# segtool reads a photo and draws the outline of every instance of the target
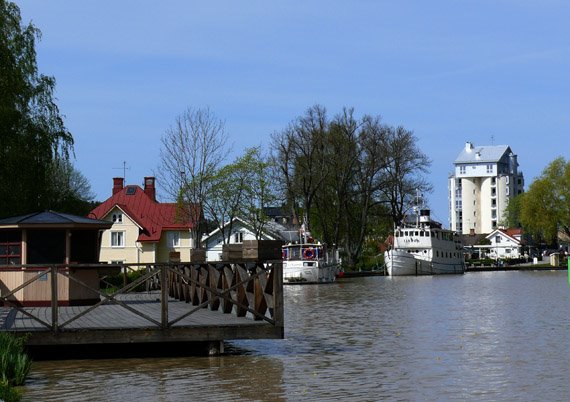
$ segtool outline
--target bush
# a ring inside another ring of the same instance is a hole
[[[125,286],[124,281],[124,273],[118,273],[120,274],[107,276],[102,280],[100,285],[101,289],[106,289],[113,292]],[[147,272],[143,269],[139,270],[131,270],[127,272],[127,284],[132,283]],[[142,283],[130,291],[140,292],[146,290],[146,285],[144,281]]]

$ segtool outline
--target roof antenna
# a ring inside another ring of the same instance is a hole
[[[123,171],[123,177],[125,184],[126,182],[126,170],[130,170],[130,167],[127,167],[126,164],[128,162],[124,161],[123,162],[123,167],[121,168],[112,168],[115,169],[122,169]]]

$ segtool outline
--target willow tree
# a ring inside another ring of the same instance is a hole
[[[0,217],[31,212],[52,207],[55,199],[59,196],[52,176],[58,161],[68,160],[73,150],[73,137],[65,126],[54,97],[55,78],[38,73],[35,45],[40,36],[40,31],[32,24],[22,25],[19,8],[12,2],[0,0],[0,202]]]
[[[570,238],[570,163],[560,156],[549,164],[538,178],[533,181],[527,192],[522,194],[520,210],[520,218],[523,228],[531,234],[552,244],[557,242],[558,234],[562,233]]]

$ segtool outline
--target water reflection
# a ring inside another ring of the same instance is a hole
[[[570,311],[570,294],[564,272],[498,272],[435,277],[360,278],[329,285],[288,286],[285,290],[286,340],[235,341],[227,345],[228,354],[222,357],[186,357],[180,358],[36,362],[26,388],[26,400],[197,400],[380,400],[456,400],[461,399],[562,400],[570,390],[564,375],[569,358],[570,343],[567,339]]]
[[[37,362],[29,379],[24,400],[66,400],[70,401],[97,400],[159,400],[163,401],[198,400],[254,400],[259,397],[260,388],[262,384],[264,399],[277,400],[282,399],[283,391],[280,386],[283,372],[282,363],[278,360],[257,356],[232,354],[222,357],[191,357],[164,359],[90,360],[59,361],[53,362]],[[255,387],[251,381],[254,376],[260,387]],[[265,382],[265,378],[277,379]]]

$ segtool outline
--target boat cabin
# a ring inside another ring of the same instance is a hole
[[[322,244],[302,243],[304,244],[288,244],[282,247],[283,255],[282,253],[283,260],[305,260],[309,261],[316,260],[320,259],[324,257],[324,248]]]

